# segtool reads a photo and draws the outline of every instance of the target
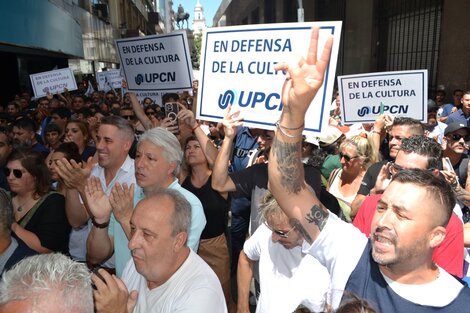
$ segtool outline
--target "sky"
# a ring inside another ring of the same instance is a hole
[[[211,28],[213,18],[222,0],[199,0],[199,1],[203,8],[204,16],[206,20],[206,25]],[[190,13],[190,17],[188,21],[190,30],[192,27],[192,22],[194,15],[194,9],[198,0],[173,0],[173,9],[176,14],[179,4],[182,5],[186,12]]]

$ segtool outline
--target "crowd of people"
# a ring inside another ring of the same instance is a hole
[[[86,97],[82,90],[32,99],[26,91],[7,104],[0,113],[0,306],[1,312],[18,312],[35,306],[50,312],[285,312],[466,312],[470,301],[470,291],[464,281],[470,281],[470,209],[470,169],[467,155],[470,138],[470,92],[454,90],[452,103],[446,104],[444,91],[440,90],[428,104],[428,120],[426,124],[408,117],[378,116],[374,123],[342,125],[339,95],[335,93],[328,129],[319,137],[303,136],[305,114],[322,83],[332,41],[328,39],[321,55],[316,59],[318,29],[314,29],[307,58],[295,63],[279,63],[276,68],[290,74],[282,89],[283,111],[274,131],[243,127],[243,112],[229,106],[220,124],[195,119],[192,103],[196,103],[197,83],[192,92],[166,94],[158,105],[149,98],[140,101],[133,92],[94,92]],[[165,116],[166,103],[178,108],[177,119]]]

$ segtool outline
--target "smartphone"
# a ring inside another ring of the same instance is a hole
[[[447,157],[446,157],[442,158],[442,160],[443,170],[451,172],[455,172],[453,168],[452,164],[449,158]]]
[[[178,134],[179,132],[179,122],[177,116],[177,115],[179,111],[179,106],[177,102],[167,102],[169,103],[165,103],[165,108],[164,106],[165,112],[165,117],[167,117],[172,121],[174,122],[174,126],[177,126],[178,128],[176,132],[174,130],[173,133]]]

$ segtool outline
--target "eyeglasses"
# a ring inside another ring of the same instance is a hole
[[[343,158],[348,162],[352,160],[353,159],[357,158],[360,156],[356,156],[352,157],[348,155],[344,154],[341,152],[339,153],[340,159],[341,160]]]
[[[394,162],[389,162],[389,173],[393,176],[400,171],[404,170],[406,169],[399,165]],[[430,169],[426,169],[426,171],[432,171],[435,169],[433,168],[428,168]],[[415,169],[417,169],[416,167]]]
[[[12,170],[8,168],[4,168],[4,172],[6,177],[9,177],[12,171],[15,178],[19,179],[23,176],[23,172],[19,169],[14,169]]]
[[[464,135],[457,134],[453,134],[448,137],[454,141],[458,141],[463,138],[465,142],[466,142],[470,141],[470,136],[468,135],[462,136]]]
[[[288,238],[289,233],[296,228],[295,227],[295,226],[290,229],[290,230],[286,232],[278,230],[275,230],[270,227],[267,223],[268,222],[264,222],[264,223],[268,229],[269,229],[274,233],[280,237],[283,238]]]

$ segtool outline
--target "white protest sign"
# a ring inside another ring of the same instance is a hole
[[[192,89],[192,66],[186,33],[183,31],[179,31],[167,34],[148,36],[144,37],[130,38],[116,40],[116,43],[122,68],[130,91],[166,91],[185,90]]]
[[[339,92],[341,100],[342,117],[343,123],[353,123],[374,122],[378,115],[382,113],[394,116],[404,116],[416,119],[423,122],[427,122],[427,70],[414,70],[410,71],[380,72],[354,75],[338,76],[338,82]]]
[[[112,89],[117,89],[121,88],[122,81],[122,77],[119,69],[113,69],[107,71],[101,72],[97,72],[96,74],[96,78],[98,85],[98,89],[102,91],[108,91]]]
[[[329,35],[334,35],[334,42],[330,61],[325,73],[325,81],[309,108],[306,117],[305,132],[319,133],[323,127],[328,125],[329,106],[331,102],[341,30],[341,22],[310,22],[308,23],[293,23],[257,25],[251,25],[232,27],[209,28],[203,36],[201,59],[201,80],[199,87],[197,110],[197,118],[205,120],[218,121],[222,119],[228,105],[232,104],[232,108],[239,108],[247,126],[273,130],[275,122],[279,119],[282,110],[281,99],[281,90],[286,78],[285,73],[274,71],[274,65],[279,62],[291,62],[297,60],[301,55],[306,58],[309,46],[312,25],[320,26],[318,56],[320,56],[324,45]]]
[[[77,87],[76,81],[71,68],[65,68],[61,69],[45,72],[33,74],[30,75],[30,79],[32,84],[33,91],[36,98],[45,96],[49,91],[51,94],[62,93],[66,89],[70,91],[79,89]]]
[[[143,103],[145,98],[149,98],[153,100],[154,104],[156,104],[160,106],[163,106],[162,99],[162,95],[165,94],[165,93],[153,91],[139,91],[135,93],[140,103]]]

